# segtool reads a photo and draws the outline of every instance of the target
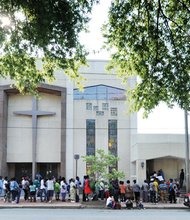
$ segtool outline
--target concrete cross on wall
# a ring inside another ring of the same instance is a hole
[[[38,110],[37,101],[37,100],[34,96],[32,99],[32,110],[20,111],[15,111],[14,114],[19,115],[27,116],[31,116],[32,118],[32,179],[34,180],[36,172],[36,156],[37,138],[37,121],[38,117],[43,116],[52,116],[56,114],[55,112],[42,111]]]

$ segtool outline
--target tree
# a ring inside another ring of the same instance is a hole
[[[106,40],[106,45],[108,49],[112,48],[114,52],[110,63],[107,70],[115,69],[119,76],[126,82],[130,76],[138,76],[138,80],[134,88],[127,92],[131,103],[131,110],[137,111],[144,108],[146,117],[160,102],[164,102],[171,108],[176,102],[178,106],[186,110],[190,110],[190,2],[187,0],[116,0],[112,2],[109,12],[109,18],[108,23],[104,25],[103,33]]]
[[[111,172],[108,172],[109,168],[112,167],[115,167],[119,159],[119,158],[115,156],[110,153],[106,154],[103,149],[97,149],[96,151],[96,155],[83,156],[83,158],[87,165],[89,165],[88,168],[88,175],[89,175],[94,177],[96,181],[100,181],[101,179],[102,178],[106,180],[113,180],[117,179],[122,178],[124,177],[124,173],[116,170],[115,168],[112,169]]]
[[[84,30],[88,30],[86,28],[93,5],[99,2],[99,0],[48,0],[36,0],[32,1],[26,0],[25,1],[19,0],[1,0],[0,9],[0,76],[5,78],[9,77],[15,81],[15,85],[19,90],[21,92],[28,92],[33,93],[39,84],[45,82],[45,80],[50,81],[54,79],[54,71],[58,68],[62,68],[79,85],[82,77],[78,74],[78,70],[81,65],[86,63],[86,56],[87,52],[83,45],[80,44],[79,39],[79,33]],[[9,17],[11,25],[7,26],[2,23],[3,16]],[[38,58],[42,59],[43,64],[42,69],[38,69],[36,65],[36,59]]]

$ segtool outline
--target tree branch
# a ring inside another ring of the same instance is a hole
[[[186,4],[185,4],[183,0],[178,0],[179,4],[180,2],[184,8],[190,13],[190,10]]]
[[[182,31],[185,32],[185,30],[175,22],[177,23],[165,14],[161,7],[161,10],[163,16],[167,21],[169,20],[170,21],[173,23]],[[168,23],[168,22],[167,22]],[[168,25],[169,25],[169,24]]]
[[[175,43],[173,33],[169,25],[167,17],[165,17],[164,24],[165,22],[166,26],[168,29],[170,33],[171,39],[171,43],[172,43],[174,47],[174,51],[177,58],[178,55],[178,52],[177,52]],[[162,14],[163,14],[163,10],[161,9]],[[176,67],[178,70],[178,65]]]
[[[160,0],[158,0],[158,5],[157,16],[156,31],[156,64],[157,62],[158,58],[158,54],[159,42],[158,44],[159,36],[159,20],[161,8],[161,4]]]

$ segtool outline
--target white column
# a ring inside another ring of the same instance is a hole
[[[73,117],[73,109],[74,105],[73,94],[73,83],[68,77],[67,80],[67,84],[66,82],[67,91],[66,110],[66,179],[68,180],[73,177],[74,177],[74,167],[73,163],[74,159],[74,148],[73,143],[74,133],[73,124],[74,126]]]
[[[140,159],[136,161],[136,167],[137,181],[140,186],[141,186],[144,181],[146,178],[146,160],[142,160]]]

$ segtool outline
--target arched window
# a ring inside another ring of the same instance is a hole
[[[77,100],[125,100],[126,98],[125,94],[125,90],[123,89],[118,88],[104,85],[98,85],[94,86],[86,87],[85,86],[84,91],[79,91],[78,89],[74,89],[74,99]]]

